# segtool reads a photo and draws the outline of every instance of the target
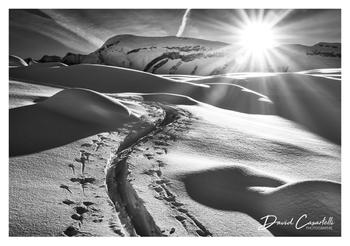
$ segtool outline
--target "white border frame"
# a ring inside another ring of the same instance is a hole
[[[130,0],[124,2],[113,0],[94,1],[80,0],[60,0],[56,1],[38,0],[12,0],[1,0],[1,29],[4,34],[1,39],[2,58],[0,60],[1,64],[0,68],[1,74],[0,88],[1,94],[0,100],[1,116],[1,145],[0,149],[1,155],[1,193],[3,201],[1,205],[1,245],[44,245],[81,244],[88,245],[103,244],[107,245],[116,244],[138,245],[159,244],[176,245],[181,244],[203,244],[208,245],[217,244],[237,245],[241,244],[264,245],[304,245],[309,244],[316,245],[327,245],[331,244],[340,245],[350,245],[348,236],[350,219],[348,209],[350,209],[349,199],[350,149],[348,136],[350,127],[349,116],[349,111],[350,89],[348,68],[350,51],[348,47],[350,29],[347,23],[350,23],[350,1],[332,0],[293,0],[288,2],[280,0],[255,0],[233,1],[223,0],[201,1],[177,0],[173,1],[155,0],[150,1]],[[8,178],[9,174],[8,169],[8,76],[9,30],[8,8],[120,8],[199,8],[285,8],[298,9],[319,8],[342,9],[342,115],[342,237],[333,238],[313,237],[302,238],[298,237],[286,237],[270,238],[258,237],[254,238],[234,237],[196,238],[189,237],[183,238],[64,238],[8,238]]]

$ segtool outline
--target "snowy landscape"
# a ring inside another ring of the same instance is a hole
[[[247,11],[245,16],[252,18],[238,32],[238,42],[229,42],[185,35],[196,17],[203,15],[199,10],[167,10],[165,16],[176,12],[180,16],[174,35],[151,35],[116,33],[110,35],[97,47],[86,52],[71,48],[63,53],[52,48],[52,53],[33,53],[41,47],[28,47],[10,38],[22,33],[23,19],[38,29],[39,23],[60,23],[62,15],[71,22],[81,16],[84,10],[76,10],[76,16],[66,10],[10,10],[9,103],[9,236],[115,236],[205,236],[341,236],[341,40],[319,37],[311,44],[283,42],[271,25],[259,39],[254,34],[266,27],[270,17],[283,13],[265,10],[260,16]],[[311,13],[340,19],[340,12],[325,10]],[[302,10],[290,10],[284,17],[300,19],[304,16]],[[93,16],[94,24],[103,22],[95,9],[84,15]],[[138,16],[145,15],[145,10],[134,10]],[[65,21],[63,27],[72,32]]]

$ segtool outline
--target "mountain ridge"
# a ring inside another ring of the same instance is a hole
[[[266,60],[265,64],[253,64],[248,60],[244,60],[240,52],[240,48],[234,45],[222,42],[185,37],[166,36],[162,37],[147,37],[128,34],[120,34],[112,37],[106,40],[102,46],[96,50],[86,55],[80,54],[68,53],[59,61],[68,65],[83,64],[99,64],[123,67],[159,74],[180,74],[203,75],[211,75],[235,72],[282,72],[307,70],[321,68],[335,68],[340,67],[341,47],[341,43],[334,43],[320,42],[312,46],[296,44],[285,44],[275,47],[271,53],[272,62]],[[38,61],[41,62],[58,62],[57,56],[45,56]]]

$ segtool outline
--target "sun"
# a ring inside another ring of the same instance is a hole
[[[275,33],[273,27],[267,23],[261,22],[251,22],[240,28],[238,32],[238,44],[247,51],[253,54],[260,54],[264,53],[277,45],[277,41]]]
[[[225,30],[229,30],[229,39],[230,37],[231,48],[228,52],[232,53],[232,64],[230,69],[233,71],[250,71],[254,72],[265,71],[275,71],[281,65],[275,61],[285,60],[289,60],[284,54],[280,46],[288,41],[291,37],[287,30],[291,28],[282,21],[290,14],[292,10],[251,10],[241,9],[233,13],[230,23],[224,25]]]

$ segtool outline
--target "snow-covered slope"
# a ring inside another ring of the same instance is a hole
[[[125,159],[117,155],[111,159],[111,165],[115,167],[115,177],[121,183],[125,180],[125,184],[121,184],[120,190],[126,192],[124,200],[132,204],[129,208],[135,222],[141,221],[140,209],[136,207],[140,200],[145,209],[149,212],[155,223],[166,235],[181,236],[185,235],[196,236],[225,236],[308,235],[340,235],[340,177],[339,154],[340,148],[308,132],[298,125],[275,116],[248,115],[201,105],[185,105],[178,108],[181,116],[165,126],[159,131],[136,143],[133,147],[129,157]],[[331,230],[296,230],[293,225],[275,225],[267,229],[259,229],[265,215],[276,215],[278,219],[289,220],[294,217],[294,223],[302,214],[307,214],[309,220],[331,216],[337,221]],[[155,235],[142,229],[154,227],[153,223],[145,223],[138,232],[144,235]],[[123,167],[129,172],[123,178]],[[132,190],[136,191],[138,197],[133,196]]]
[[[137,236],[247,236],[296,235],[340,235],[341,219],[340,205],[341,177],[340,159],[341,145],[328,141],[322,130],[332,133],[340,139],[340,127],[328,124],[326,117],[336,122],[340,119],[340,82],[331,78],[309,75],[307,71],[300,74],[278,74],[259,77],[238,74],[242,79],[233,79],[234,74],[204,77],[194,76],[178,76],[178,81],[160,76],[134,70],[109,66],[84,64],[72,66],[60,66],[59,62],[41,65],[10,68],[10,78],[15,80],[10,87],[10,157],[9,224],[11,236]],[[277,225],[260,229],[263,215],[276,215],[281,220],[297,219],[305,213],[310,221],[320,221],[324,216],[333,218],[334,223],[331,229],[323,230],[305,229],[297,230],[292,226]],[[270,115],[261,115],[267,108]],[[314,75],[324,70],[312,70]],[[305,117],[308,121],[302,121],[297,117]],[[337,70],[328,70],[335,76]],[[311,129],[309,122],[315,123]]]
[[[79,89],[68,89],[64,90],[47,86],[40,86],[17,82],[12,82],[10,88],[10,106],[14,107],[9,112],[11,125],[10,130],[10,155],[16,155],[10,158],[9,165],[10,184],[9,189],[9,236],[123,236],[123,227],[105,190],[105,163],[114,149],[125,137],[127,127],[131,127],[137,115],[141,115],[146,112],[142,106],[136,104],[126,107],[117,100],[89,90]],[[143,121],[147,121],[147,117],[143,117]],[[156,113],[153,118],[157,119]]]

